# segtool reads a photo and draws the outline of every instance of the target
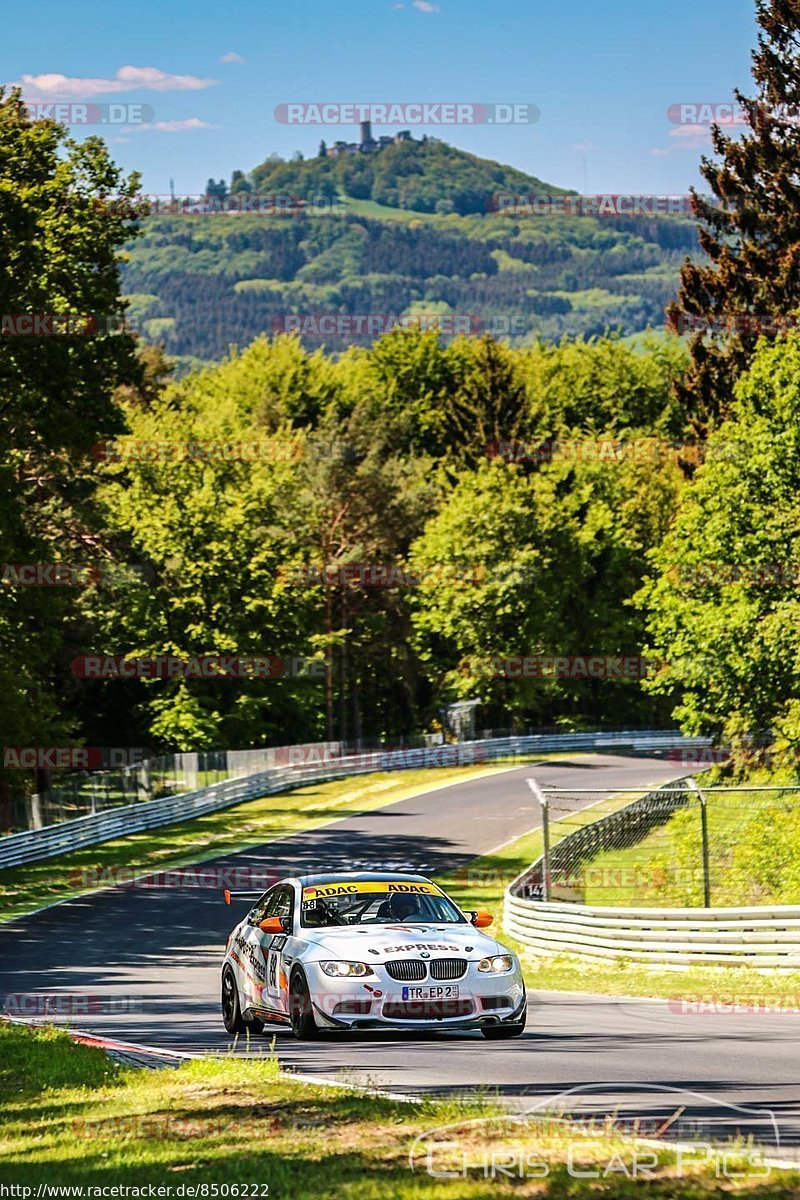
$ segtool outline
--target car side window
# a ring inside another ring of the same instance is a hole
[[[272,915],[287,919],[290,923],[292,917],[294,904],[294,896],[293,889],[289,887],[278,889],[274,911],[272,909],[267,915]]]
[[[270,906],[274,903],[278,889],[273,889],[262,896],[253,908],[248,915],[247,919],[250,924],[255,925],[259,924],[266,916],[273,915],[270,910]]]

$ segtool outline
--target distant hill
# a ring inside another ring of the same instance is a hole
[[[243,347],[259,335],[300,325],[305,344],[340,351],[353,341],[371,341],[369,331],[360,336],[360,321],[319,324],[320,315],[408,314],[469,316],[472,330],[489,330],[518,344],[537,336],[590,335],[614,329],[627,336],[664,323],[664,307],[676,290],[679,264],[686,254],[698,251],[694,222],[680,217],[630,217],[508,216],[489,211],[497,192],[556,194],[564,192],[531,176],[436,141],[408,141],[371,153],[295,161],[267,160],[245,177],[238,172],[233,187],[253,195],[296,197],[294,211],[202,213],[147,218],[144,235],[132,245],[123,278],[133,317],[149,340],[162,341],[168,353],[187,363],[219,359],[234,344]]]
[[[437,140],[410,140],[370,153],[285,162],[266,161],[252,172],[252,182],[258,192],[275,193],[287,192],[308,197],[339,191],[350,198],[373,201],[380,205],[423,213],[456,213],[461,216],[486,212],[488,199],[496,192],[555,193],[559,190],[519,170],[477,157]]]

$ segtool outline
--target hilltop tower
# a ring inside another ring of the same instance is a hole
[[[376,145],[371,133],[371,122],[368,120],[360,122],[360,146],[361,150],[372,150]]]

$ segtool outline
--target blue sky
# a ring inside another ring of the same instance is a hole
[[[588,192],[680,193],[699,181],[697,166],[708,137],[704,128],[681,128],[668,121],[666,111],[674,102],[730,102],[734,85],[749,90],[750,52],[755,42],[754,0],[677,0],[644,6],[640,0],[526,0],[514,4],[491,0],[247,0],[141,0],[135,5],[83,0],[76,6],[42,0],[36,6],[10,5],[3,14],[0,77],[8,82],[26,80],[26,99],[149,104],[156,114],[149,127],[124,127],[108,135],[116,161],[142,173],[145,192],[167,192],[172,178],[179,192],[201,191],[209,175],[228,178],[233,168],[249,169],[271,154],[316,153],[320,138],[354,140],[356,127],[289,126],[275,121],[275,106],[289,102],[436,102],[533,103],[542,111],[537,124],[417,127],[465,149],[516,166],[552,183]]]

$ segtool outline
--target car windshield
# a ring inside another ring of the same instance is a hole
[[[380,885],[356,882],[352,884],[331,884],[304,888],[301,912],[301,925],[306,928],[380,924],[415,923],[454,924],[465,923],[466,919],[454,904],[433,884],[407,885]]]

